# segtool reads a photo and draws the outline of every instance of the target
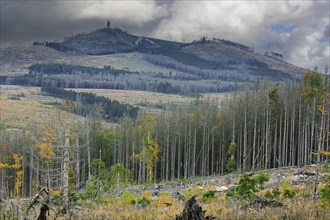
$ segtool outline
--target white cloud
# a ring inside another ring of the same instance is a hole
[[[141,27],[148,22],[163,16],[167,14],[166,8],[163,6],[157,5],[156,1],[104,1],[101,0],[97,1],[90,1],[78,2],[72,1],[64,2],[59,2],[58,8],[66,8],[64,15],[66,19],[76,20],[87,19],[109,19],[117,21],[125,22],[126,24],[133,25]]]
[[[323,37],[327,26],[329,26],[329,1],[298,1],[294,0],[288,1],[188,1],[181,1],[177,0],[172,6],[170,10],[170,17],[162,20],[157,28],[153,31],[152,35],[156,37],[179,41],[184,41],[188,42],[199,38],[203,36],[222,38],[239,42],[252,46],[258,50],[273,50],[283,53],[289,62],[309,68],[316,66],[323,66],[329,63],[329,45],[325,42],[320,42],[319,39]],[[284,33],[278,33],[271,29],[273,25],[294,25],[292,32]]]
[[[247,0],[243,1],[211,0],[190,1],[186,0],[117,0],[70,1],[58,0],[48,1],[26,1],[22,2],[12,1],[0,1],[1,7],[1,44],[6,45],[21,42],[26,42],[30,43],[35,40],[57,40],[75,33],[92,31],[104,25],[107,18],[111,20],[112,25],[123,28],[130,32],[171,40],[189,42],[200,38],[204,36],[222,38],[242,43],[251,46],[260,51],[271,50],[282,53],[288,62],[309,68],[316,66],[323,68],[325,64],[329,65],[329,10],[330,4],[328,0],[283,0],[273,1]],[[281,26],[293,27],[287,31],[276,31],[273,27],[281,28]]]

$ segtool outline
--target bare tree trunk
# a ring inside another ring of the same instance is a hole
[[[206,157],[205,159],[206,143],[205,144],[206,140],[206,124],[205,119],[204,117],[203,124],[203,128],[202,143],[202,150],[201,148],[202,152],[201,165],[201,175],[204,176],[205,176],[205,170],[206,162],[205,164],[206,160],[205,162]]]
[[[301,166],[303,163],[303,136],[302,121],[301,104],[301,100],[299,100],[299,104],[298,117],[298,149],[298,157],[297,166]]]
[[[127,135],[126,131],[123,131],[126,133],[124,133],[126,141],[125,142],[125,168],[127,169],[131,168],[129,166],[130,157],[129,159],[129,144],[128,133]]]
[[[306,121],[304,125],[304,135],[305,133],[304,138],[304,165],[305,165],[309,164],[308,159],[309,152],[308,149],[308,129],[309,119],[309,115],[306,116]]]
[[[69,186],[68,182],[69,178],[69,168],[70,158],[69,154],[70,150],[70,138],[69,134],[70,134],[69,128],[69,124],[66,124],[64,150],[64,155],[63,174],[63,198],[64,202],[63,206],[66,214],[67,213],[69,212]]]
[[[197,139],[197,130],[196,126],[198,125],[195,125],[194,134],[194,143],[193,148],[192,163],[192,175],[193,179],[195,177],[196,167],[196,155]]]
[[[192,171],[191,170],[192,163],[191,162],[192,155],[190,154],[192,154],[191,150],[192,142],[191,144],[192,140],[192,124],[190,119],[189,121],[188,138],[187,155],[188,156],[187,161],[188,161],[187,166],[187,174],[189,177]]]
[[[143,172],[145,172],[141,169],[143,169],[143,165],[142,164],[144,163],[143,159],[143,155],[142,157],[139,157],[139,163],[138,178],[138,182],[140,183],[144,182],[143,179]],[[143,152],[143,148],[144,148],[143,146],[142,149],[141,148],[140,152]],[[144,145],[143,142],[142,145]]]
[[[319,170],[320,160],[321,156],[322,144],[324,141],[323,133],[324,125],[324,119],[325,97],[323,97],[322,102],[322,108],[323,108],[321,112],[321,122],[319,132],[319,136],[317,152],[317,160],[316,173],[314,183],[314,190],[313,197],[315,203],[317,200],[316,195],[318,182]],[[326,95],[325,92],[327,91],[324,91],[324,96]]]
[[[314,97],[313,101],[312,116],[311,132],[311,141],[310,139],[311,146],[310,144],[311,149],[310,149],[312,153],[313,150],[317,150],[315,148],[314,131],[316,130],[315,127],[315,114],[316,102],[316,98]],[[311,164],[313,163],[313,159],[314,159],[312,155],[311,160]]]
[[[172,148],[171,146],[171,180],[174,180],[175,174],[175,169],[176,153],[176,136],[174,132],[174,137],[172,138],[173,140],[171,144]]]
[[[210,171],[212,175],[217,171],[215,169],[214,171],[215,163],[215,138],[214,129],[212,129],[212,134],[211,134],[212,136],[211,141],[212,139],[211,148],[211,169]]]
[[[33,192],[32,185],[33,187],[33,168],[34,164],[33,155],[33,147],[34,146],[30,145],[30,160],[29,164],[30,162],[29,173],[29,178],[30,182],[29,187],[29,196],[32,196]]]
[[[166,135],[166,159],[165,161],[166,165],[165,176],[166,180],[169,180],[169,156],[170,144],[170,140],[169,121],[167,122]]]
[[[90,141],[90,131],[88,128],[87,135],[87,158],[88,162],[87,160],[88,164],[88,180],[91,176],[91,156]]]
[[[188,129],[186,125],[185,124],[185,129],[184,133],[185,137],[184,140],[185,140],[184,147],[184,178],[186,179],[188,176],[189,175],[188,171],[188,167],[189,159],[188,161],[189,155],[188,147],[189,148],[188,142],[189,144],[188,140],[189,138],[187,134],[189,131],[186,130]]]
[[[295,142],[295,136],[294,138],[295,130],[295,105],[293,100],[292,114],[291,119],[291,127],[290,142],[290,146],[289,159],[290,157],[289,165],[292,166],[296,164],[296,159]]]
[[[278,131],[278,127],[277,123],[278,125],[277,120],[278,120],[276,117],[275,122],[275,129],[274,140],[273,155],[273,168],[277,167],[276,166],[276,162],[278,161],[277,155],[278,145],[278,136],[277,138],[278,134],[277,135]]]
[[[257,136],[257,118],[258,110],[258,106],[257,106],[255,111],[254,124],[254,130],[253,141],[252,160],[252,169],[254,172],[255,168],[255,164],[256,150],[256,146],[257,142],[256,144]]]
[[[81,181],[80,176],[80,155],[79,140],[79,135],[77,129],[76,132],[76,185],[79,189],[80,185],[80,179]]]
[[[226,146],[225,137],[225,126],[223,122],[222,136],[222,140],[223,138],[222,143],[223,143],[222,148],[222,157],[221,172],[223,175],[226,171],[225,169],[227,161],[226,155],[227,157],[226,153],[226,149],[225,144]]]
[[[182,142],[181,138],[182,140],[181,135],[181,128],[179,131],[179,137],[177,138],[179,138],[178,142],[179,140],[178,147],[178,154],[177,167],[178,165],[177,174],[177,178],[181,178],[181,171],[182,173],[181,169],[182,165],[181,151],[182,151],[181,147],[182,143],[180,142]]]
[[[287,165],[286,161],[287,162],[286,152],[287,146],[287,141],[286,143],[287,139],[287,107],[285,107],[285,113],[283,125],[284,127],[283,133],[282,152],[282,166],[286,166]]]
[[[267,98],[266,110],[266,114],[265,131],[265,160],[264,169],[267,169],[268,167],[269,152],[268,152],[269,136],[269,131],[270,117],[269,104],[268,104],[269,102]]]
[[[244,129],[243,146],[243,172],[247,171],[248,170],[247,165],[247,154],[248,150],[247,143],[247,106],[245,106],[244,115]],[[248,103],[244,104],[247,105],[247,104]]]

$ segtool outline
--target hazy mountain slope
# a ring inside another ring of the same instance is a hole
[[[24,74],[28,72],[28,68],[31,64],[36,63],[47,63],[52,62],[61,63],[65,63],[71,60],[79,58],[75,56],[55,50],[51,48],[42,46],[16,46],[14,47],[8,47],[0,49],[0,74]]]
[[[130,71],[136,71],[142,73],[157,73],[168,74],[170,69],[158,66],[149,62],[145,59],[145,55],[137,52],[112,54],[106,55],[97,55],[93,56],[85,55],[76,55],[62,52],[46,46],[17,46],[13,47],[0,48],[0,75],[25,74],[29,72],[28,67],[34,64],[45,63],[57,63],[96,67],[102,68],[105,65],[109,65],[117,69],[122,69]]]
[[[237,43],[229,41],[216,39],[210,40],[203,38],[199,41],[191,43],[182,43],[132,35],[120,29],[103,28],[90,33],[76,35],[71,37],[60,43],[46,43],[46,45],[62,51],[70,53],[96,55],[119,53],[138,52],[155,55],[156,54],[170,57],[180,63],[202,69],[207,69],[221,71],[232,70],[236,70],[240,72],[245,72],[254,75],[261,76],[265,73],[268,78],[270,76],[276,79],[285,79],[290,78],[284,74],[289,74],[294,78],[300,78],[301,74],[307,70],[294,66],[282,61],[263,55],[255,53],[252,49],[247,46]],[[283,75],[279,77],[274,75]]]
[[[292,76],[296,76],[300,79],[301,74],[307,70],[293,65],[280,60],[275,59],[271,57],[256,53],[249,50],[244,50],[234,46],[230,46],[225,44],[221,42],[213,41],[200,41],[195,43],[187,45],[182,48],[183,51],[194,54],[204,59],[216,62],[220,62],[224,65],[229,66],[233,68],[251,67],[255,67],[268,68],[278,70],[282,72],[291,74]]]
[[[57,49],[62,50],[66,52],[87,54],[92,55],[108,54],[125,52],[140,51],[149,52],[152,50],[160,48],[178,48],[184,44],[174,42],[131,35],[126,32],[122,30],[117,28],[113,29],[109,28],[103,28],[90,33],[84,34],[79,34],[69,38],[62,42],[58,48],[58,44],[53,45],[49,45]]]
[[[101,29],[94,32],[86,34],[80,34],[68,39],[62,43],[66,47],[84,54],[107,54],[132,51],[134,47],[135,48],[138,41],[138,37],[130,35],[119,29]]]
[[[234,90],[252,88],[256,79],[268,81],[280,82],[299,79],[306,70],[276,59],[256,53],[250,47],[230,41],[217,39],[209,40],[203,37],[201,40],[190,43],[182,43],[132,35],[120,29],[103,28],[90,33],[78,34],[68,38],[61,42],[33,42],[34,46],[1,48],[0,53],[1,83],[8,84],[43,86],[55,85],[67,88],[92,88],[136,90],[184,94],[195,93],[228,92]],[[28,66],[39,63],[48,65],[52,68],[57,65],[59,71],[55,72],[49,70],[45,76],[42,69],[35,70],[32,74],[19,77],[9,75],[20,75],[29,73]],[[64,64],[68,64],[75,69],[75,73],[68,73],[62,70],[66,68]],[[115,71],[122,70],[119,74],[114,75],[104,70],[104,66]],[[95,67],[92,74],[83,67]]]

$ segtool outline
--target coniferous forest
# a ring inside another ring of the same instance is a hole
[[[161,183],[165,181],[184,181],[207,176],[220,176],[232,173],[256,172],[274,168],[299,167],[324,163],[329,155],[330,137],[330,78],[311,70],[305,73],[300,83],[277,84],[264,82],[256,82],[252,90],[233,92],[220,101],[197,99],[191,103],[181,104],[168,103],[159,111],[154,112],[147,109],[141,109],[88,93],[82,93],[56,88],[41,88],[43,94],[67,100],[58,107],[58,115],[42,123],[31,121],[25,128],[17,130],[1,130],[1,164],[0,182],[4,189],[2,194],[14,198],[23,198],[38,195],[43,189],[51,190],[53,197],[61,200],[65,211],[71,209],[79,201],[90,200],[102,204],[101,195],[105,193],[114,192],[122,187],[137,184]],[[62,118],[64,112],[84,116],[87,120],[70,120]],[[113,126],[105,125],[104,120],[115,123]],[[26,216],[34,203],[27,208]]]
[[[155,182],[200,176],[221,175],[231,172],[242,172],[292,166],[302,166],[324,161],[326,157],[322,154],[330,144],[330,114],[329,79],[315,72],[310,72],[305,74],[301,84],[290,84],[282,85],[257,82],[252,90],[234,93],[220,102],[197,100],[185,105],[168,104],[165,110],[157,113],[127,108],[123,106],[127,111],[117,110],[125,114],[111,116],[107,102],[102,102],[98,105],[92,104],[86,105],[83,100],[88,100],[86,94],[72,93],[58,93],[57,96],[77,96],[60,106],[58,111],[69,111],[77,113],[82,110],[78,106],[85,105],[87,110],[82,114],[88,118],[88,122],[71,121],[60,124],[60,115],[44,124],[32,123],[24,129],[13,132],[1,131],[2,166],[17,163],[19,167],[4,170],[1,174],[1,183],[8,191],[17,196],[30,196],[34,194],[37,186],[47,186],[58,190],[62,185],[62,177],[64,146],[70,149],[70,179],[72,189],[78,190],[85,186],[92,174],[92,162],[96,159],[103,161],[106,170],[120,163],[129,171],[131,180],[138,183]],[[118,126],[104,127],[101,123],[104,118],[118,122]],[[235,149],[233,154],[229,149],[233,144]],[[17,186],[18,178],[20,178],[21,185]],[[17,160],[11,155],[17,155]],[[43,89],[49,93],[50,89]]]

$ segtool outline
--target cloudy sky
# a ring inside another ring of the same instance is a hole
[[[0,0],[1,31],[1,47],[29,44],[34,41],[55,40],[62,40],[66,36],[70,36],[74,33],[89,32],[106,25],[106,20],[110,19],[112,26],[119,27],[133,34],[178,41],[188,42],[206,36],[210,38],[222,38],[238,42],[254,47],[256,51],[274,51],[282,53],[287,61],[308,68],[318,66],[320,71],[324,70],[325,65],[329,65],[330,41],[330,5],[329,0],[249,0],[242,1],[231,0],[105,0]]]

